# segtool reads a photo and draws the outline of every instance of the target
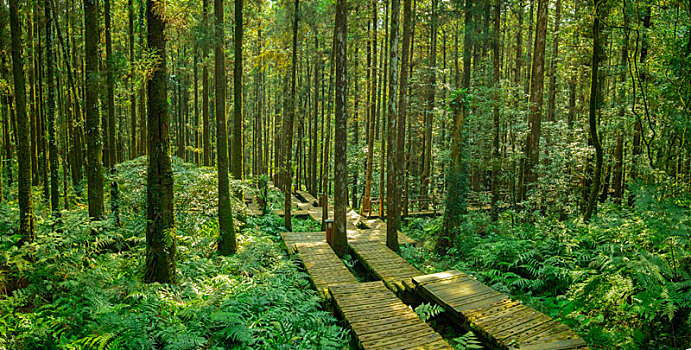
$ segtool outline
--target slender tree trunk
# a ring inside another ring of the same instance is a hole
[[[50,169],[51,201],[51,206],[53,213],[59,213],[59,176],[58,172],[59,168],[58,151],[55,132],[55,107],[54,84],[54,62],[53,57],[52,17],[48,0],[44,2],[45,19],[46,55],[46,88],[47,92],[46,107],[46,116],[48,124],[49,144]]]
[[[555,121],[556,97],[556,70],[558,62],[560,25],[561,4],[561,0],[556,0],[556,8],[554,28],[554,32],[552,52],[552,56],[550,64],[550,70],[549,74],[550,82],[548,101],[548,107],[547,120],[551,122]]]
[[[114,76],[114,61],[112,49],[111,20],[110,0],[104,0],[105,10],[104,8],[105,25],[106,59],[107,69],[107,94],[108,124],[103,126],[108,128],[108,132],[110,151],[108,164],[109,170],[112,176],[110,186],[110,191],[111,197],[110,201],[111,209],[114,219],[116,225],[119,226],[120,222],[119,211],[119,194],[118,185],[115,179],[115,166],[117,162],[116,131],[115,109]]]
[[[522,200],[526,198],[527,193],[534,185],[537,181],[537,174],[535,170],[539,163],[542,107],[543,99],[544,69],[544,55],[545,51],[546,35],[548,4],[548,0],[539,0],[538,7],[538,15],[532,65],[530,89],[530,98],[531,108],[529,122],[529,131],[527,135],[525,146],[525,160],[522,175],[519,198]]]
[[[600,57],[602,49],[600,41],[600,16],[602,13],[600,6],[602,5],[601,0],[594,0],[595,14],[593,22],[593,43],[591,73],[591,83],[589,109],[589,118],[590,136],[596,151],[596,164],[587,204],[586,210],[584,214],[584,221],[589,222],[596,208],[597,202],[597,196],[600,189],[602,168],[603,164],[603,151],[597,129],[597,114],[600,104],[601,97],[598,76]]]
[[[165,2],[153,0],[147,0],[146,15],[148,32],[147,37],[148,49],[159,58],[147,85],[148,115],[148,138],[147,197],[147,232],[146,267],[145,282],[176,283],[176,240],[173,198],[173,178],[170,151],[170,141],[169,132],[170,122],[167,109],[166,39],[164,34],[165,28]]]
[[[314,114],[311,140],[313,152],[311,155],[311,191],[312,195],[317,196],[317,189],[317,129],[319,98],[319,76],[318,74],[321,62],[321,54],[319,50],[319,42],[318,37],[315,33],[315,49],[314,72]]]
[[[144,81],[139,91],[139,114],[140,118],[139,127],[140,132],[139,135],[140,139],[139,144],[140,146],[139,155],[146,155],[148,150],[148,135],[147,137],[148,128],[147,121],[148,117],[146,109],[146,98],[148,98],[147,86],[145,85],[149,82]],[[144,17],[144,10],[145,6],[140,6],[140,18],[139,27],[140,47],[146,47],[145,37],[146,33],[143,19]],[[144,55],[140,54],[140,58]]]
[[[403,152],[403,149],[398,149],[397,144],[398,140],[397,133],[399,130],[398,123],[405,124],[400,118],[397,98],[399,78],[398,34],[399,30],[400,4],[400,0],[392,0],[391,7],[391,18],[389,34],[389,69],[388,124],[387,173],[387,235],[386,246],[397,252],[399,247],[398,240],[398,227],[400,223],[400,197],[396,197],[397,177],[397,166],[396,162],[398,152]],[[436,8],[436,0],[433,0],[433,8]],[[404,95],[405,93],[405,88],[402,89]]]
[[[226,94],[226,81],[224,49],[224,11],[223,0],[214,0],[215,28],[215,44],[214,48],[215,68],[215,105],[216,121],[218,185],[219,200],[218,205],[219,233],[218,252],[222,255],[230,255],[235,253],[237,249],[237,245],[233,220],[229,188],[228,144],[226,114],[225,98]]]
[[[97,221],[103,218],[104,212],[104,179],[102,159],[101,121],[98,104],[99,85],[98,81],[99,77],[98,58],[98,44],[99,40],[98,27],[98,14],[96,0],[84,0],[85,47],[86,98],[85,102],[86,122],[87,129],[86,131],[88,160],[87,169],[88,197],[89,216]]]
[[[468,112],[466,97],[464,90],[458,90],[454,94],[450,107],[453,113],[452,142],[451,150],[452,162],[446,173],[448,186],[443,223],[442,235],[435,248],[443,253],[454,244],[457,228],[467,211],[467,194],[468,190],[467,167],[464,158],[464,125]],[[473,23],[473,0],[465,0],[465,20],[464,41],[463,72],[462,88],[466,91],[470,87],[471,69],[471,62]]]
[[[359,79],[353,79],[354,103],[353,111],[354,114],[352,119],[353,121],[353,146],[356,150],[359,145],[359,128],[360,130],[359,121],[359,96],[358,92],[360,91],[358,87]],[[354,166],[353,171],[351,189],[351,208],[357,208],[359,171],[358,170],[358,166]],[[356,76],[358,73],[358,50],[359,46],[355,44],[354,63],[354,69]],[[359,9],[356,7],[355,12],[357,13]]]
[[[498,218],[499,186],[499,178],[501,169],[500,138],[500,113],[499,109],[500,99],[499,91],[500,87],[500,37],[500,30],[501,0],[495,0],[494,6],[494,12],[492,38],[493,81],[493,86],[494,90],[493,95],[494,102],[493,109],[493,144],[491,189],[492,191],[490,217],[493,222],[497,222]]]
[[[523,60],[522,53],[522,40],[523,30],[522,32],[523,24],[523,15],[524,5],[522,0],[520,0],[517,8],[518,26],[516,33],[516,47],[515,66],[516,64],[514,79],[514,83],[518,86],[520,85],[522,73],[522,64]]]
[[[623,123],[620,123],[620,129],[617,136],[616,146],[614,151],[615,155],[615,163],[612,178],[612,183],[614,191],[613,196],[615,202],[621,205],[623,196],[624,184],[624,128]],[[622,45],[622,51],[620,59],[619,68],[620,72],[619,79],[618,104],[619,102],[618,114],[622,121],[625,119],[626,107],[627,103],[626,98],[626,87],[628,51],[628,29],[625,28],[624,39]],[[624,27],[628,28],[628,15],[624,10]]]
[[[135,61],[134,52],[134,7],[133,0],[128,0],[127,10],[128,12],[128,39],[129,59],[130,69],[128,81],[130,87],[135,86],[129,82],[134,80],[134,65]],[[136,102],[136,93],[133,88],[129,93],[130,99],[130,120],[131,128],[130,151],[130,158],[135,159],[137,156],[138,147],[137,140],[137,125]]]
[[[377,89],[377,27],[378,0],[372,0],[372,61],[370,67],[371,84],[370,85],[370,100],[367,137],[367,157],[366,164],[365,183],[361,211],[363,213],[371,211],[371,193],[374,159],[374,142],[377,98],[375,98]]]
[[[285,184],[284,190],[285,198],[285,226],[288,231],[292,231],[291,197],[292,191],[292,158],[293,136],[295,113],[296,80],[297,68],[297,41],[298,29],[299,7],[299,0],[295,0],[293,26],[293,35],[292,56],[291,73],[290,96],[288,102],[288,108],[286,122],[284,126],[285,140],[285,145],[284,150],[285,154],[284,161],[284,169],[285,174],[284,178]]]
[[[18,15],[19,9],[19,1],[11,1],[9,5],[11,37],[11,50],[13,71],[14,95],[16,116],[18,171],[18,198],[20,214],[19,233],[21,237],[18,244],[31,243],[35,240],[31,180],[32,174],[30,152],[30,139],[29,120],[26,111],[26,100],[25,81],[23,69],[22,38]]]
[[[334,178],[334,230],[332,246],[335,253],[341,257],[347,253],[348,249],[346,226],[347,188],[347,121],[346,100],[347,78],[346,74],[347,26],[347,5],[346,0],[337,0],[336,6],[335,29],[335,85],[335,155]]]
[[[437,14],[438,0],[432,0],[432,4],[430,30],[430,37],[429,80],[426,110],[424,117],[424,151],[423,159],[424,159],[420,194],[421,200],[421,205],[423,210],[427,208],[428,204],[428,195],[430,182],[432,163],[432,127],[434,114],[436,87],[437,35]]]
[[[243,171],[244,165],[243,155],[244,149],[243,138],[244,128],[243,123],[244,119],[243,112],[243,16],[242,18],[244,0],[235,0],[235,15],[234,46],[235,61],[234,59],[234,93],[233,134],[233,144],[231,148],[231,161],[233,178],[242,180],[244,177]]]

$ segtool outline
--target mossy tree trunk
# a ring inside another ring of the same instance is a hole
[[[157,64],[147,84],[148,118],[147,122],[148,130],[147,206],[146,261],[145,282],[176,283],[176,238],[173,199],[173,181],[170,151],[170,138],[169,134],[170,122],[168,113],[167,90],[166,53],[165,22],[165,2],[158,0],[147,0],[146,12],[147,26],[147,39],[148,49],[158,57]]]

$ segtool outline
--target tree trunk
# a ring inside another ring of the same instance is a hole
[[[335,146],[334,151],[335,155],[334,178],[334,227],[332,247],[334,251],[339,257],[343,257],[348,250],[346,227],[347,187],[347,123],[346,98],[347,78],[346,74],[347,26],[347,7],[346,0],[337,0],[336,6],[335,29],[335,126]]]
[[[400,80],[398,100],[398,116],[396,140],[395,146],[396,148],[395,160],[396,172],[395,184],[393,197],[397,204],[393,216],[388,220],[394,220],[397,229],[400,229],[400,225],[402,210],[401,211],[404,179],[406,173],[405,130],[407,120],[408,98],[407,90],[408,84],[408,75],[410,56],[410,45],[412,34],[412,27],[411,0],[404,0],[403,5],[403,31],[402,35]]]
[[[148,137],[147,202],[146,267],[145,282],[176,283],[176,238],[173,199],[173,176],[171,163],[169,130],[170,124],[167,108],[166,39],[164,35],[165,27],[165,2],[153,0],[147,0],[146,15],[148,32],[147,37],[148,49],[159,58],[147,85],[148,115]]]
[[[110,201],[111,209],[116,226],[120,226],[119,207],[119,196],[118,185],[115,179],[115,166],[117,162],[117,150],[115,132],[116,123],[115,110],[114,76],[113,74],[115,69],[112,49],[111,20],[110,0],[105,0],[104,5],[106,54],[107,74],[107,94],[108,124],[103,126],[108,128],[109,145],[110,145],[108,160],[108,167],[112,177],[110,185],[110,191],[111,197]]]
[[[243,21],[243,6],[244,0],[235,0],[235,9],[234,52],[235,56],[234,65],[234,93],[233,134],[233,144],[231,148],[231,161],[233,178],[241,180],[244,178],[243,170],[244,166],[243,154],[244,150],[243,138],[244,128],[243,123],[244,119],[243,112]]]
[[[527,135],[525,146],[525,159],[523,172],[521,173],[522,177],[519,196],[520,200],[524,200],[529,190],[532,189],[537,180],[537,174],[534,169],[539,165],[542,108],[543,96],[544,70],[544,60],[546,36],[548,4],[548,0],[539,0],[538,7],[538,15],[532,65],[530,89],[530,98],[531,108],[529,122],[529,131]]]
[[[424,115],[424,129],[423,170],[421,178],[421,187],[420,194],[422,211],[428,207],[428,195],[430,183],[432,160],[432,127],[434,115],[436,83],[437,39],[437,8],[438,0],[432,0],[432,4],[430,29],[429,76],[429,81],[428,85],[426,111]]]
[[[319,43],[317,35],[315,33],[315,49],[314,72],[314,115],[311,139],[312,139],[312,145],[313,151],[311,155],[311,180],[310,184],[311,190],[311,194],[315,196],[317,195],[317,129],[319,98],[319,76],[318,74],[321,61],[321,54],[319,50]]]
[[[285,226],[288,231],[292,231],[291,197],[292,191],[292,157],[293,133],[295,114],[296,78],[297,70],[297,45],[299,0],[295,0],[293,26],[293,35],[292,54],[290,96],[288,102],[288,108],[286,122],[284,126],[285,141],[284,154],[284,177],[285,185],[284,189],[285,201],[285,217],[284,215]]]
[[[101,121],[98,104],[99,85],[98,50],[99,35],[98,14],[96,0],[84,0],[85,49],[86,97],[85,102],[87,150],[87,175],[89,216],[96,221],[102,219],[104,214],[104,179],[102,159]]]
[[[128,45],[129,53],[130,75],[128,80],[134,80],[134,65],[135,61],[134,52],[134,7],[133,0],[128,0],[127,10],[128,12]],[[129,93],[130,97],[130,118],[131,122],[130,157],[133,159],[137,157],[138,146],[137,141],[137,125],[136,102],[136,93],[133,88]],[[133,84],[127,84],[132,87],[133,87]]]
[[[219,232],[218,252],[222,255],[230,255],[235,253],[237,249],[237,245],[233,220],[229,188],[228,144],[225,100],[226,92],[226,81],[224,49],[224,13],[223,0],[214,0],[215,28],[215,44],[214,48],[215,70],[214,76],[215,80],[215,100],[216,130],[217,156],[218,182],[218,193],[219,197],[218,206]]]
[[[467,169],[463,154],[464,138],[464,124],[468,111],[466,99],[466,92],[470,85],[471,69],[471,62],[473,23],[473,0],[465,0],[465,22],[462,90],[455,91],[450,104],[450,108],[453,114],[453,118],[451,156],[452,160],[446,174],[448,187],[444,214],[442,235],[435,246],[438,251],[444,252],[454,244],[457,226],[461,223],[467,211],[467,194],[468,190]]]
[[[371,194],[374,159],[373,160],[374,148],[374,141],[377,98],[375,98],[377,89],[377,27],[378,0],[372,0],[372,61],[369,68],[371,77],[370,86],[370,109],[367,127],[367,154],[365,180],[365,185],[363,191],[363,195],[361,211],[363,214],[372,210],[371,205]]]
[[[552,52],[552,56],[550,64],[550,71],[549,73],[550,83],[548,99],[548,106],[547,121],[551,122],[555,121],[556,97],[556,69],[558,60],[560,25],[561,4],[561,0],[556,0],[556,8],[554,28],[554,32]]]
[[[30,142],[29,120],[26,111],[26,99],[25,82],[23,68],[22,41],[20,25],[18,15],[19,1],[11,1],[9,5],[11,36],[11,51],[13,68],[14,95],[16,116],[18,173],[18,197],[20,216],[19,233],[21,237],[18,243],[20,245],[33,242],[35,237],[34,228],[34,219],[32,203],[31,173]]]
[[[597,113],[600,106],[600,99],[601,97],[598,78],[598,74],[600,59],[602,49],[600,41],[600,16],[602,12],[600,8],[602,0],[594,0],[595,12],[593,23],[593,42],[591,72],[591,83],[589,109],[589,120],[590,136],[596,151],[596,164],[587,204],[586,210],[584,214],[584,221],[589,222],[596,208],[597,202],[597,198],[600,188],[603,159],[603,151],[597,129]]]
[[[55,127],[55,116],[54,73],[53,47],[52,26],[52,17],[48,0],[44,2],[45,19],[46,51],[46,88],[47,92],[46,101],[46,118],[48,123],[49,145],[50,168],[51,202],[51,206],[53,213],[59,213],[59,176],[58,172],[59,168],[58,151],[56,142]]]
[[[202,117],[203,129],[202,133],[203,153],[203,166],[210,166],[210,153],[211,155],[210,134],[209,109],[209,84],[208,69],[206,61],[208,54],[207,45],[204,45],[202,51]],[[207,12],[208,0],[203,0],[203,20],[205,25],[208,26]]]
[[[499,185],[499,174],[501,170],[501,166],[500,141],[499,137],[500,129],[500,113],[499,109],[500,99],[499,93],[500,85],[499,78],[500,80],[500,37],[500,18],[501,12],[500,5],[500,0],[495,0],[494,7],[494,12],[492,38],[493,81],[494,90],[493,95],[494,102],[493,109],[493,143],[491,185],[491,192],[492,190],[490,217],[494,223],[498,220]]]
[[[398,228],[400,221],[400,198],[396,198],[397,176],[397,153],[404,150],[396,148],[398,139],[397,134],[399,130],[398,123],[403,123],[399,117],[399,112],[397,100],[399,71],[398,40],[400,9],[400,0],[392,0],[391,5],[391,17],[389,35],[389,71],[388,118],[388,123],[387,174],[387,235],[386,244],[388,248],[397,251],[399,247],[398,240]],[[436,9],[436,0],[433,0],[433,10]]]

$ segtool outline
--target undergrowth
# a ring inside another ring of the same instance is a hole
[[[347,348],[350,337],[333,316],[321,308],[320,300],[310,287],[307,277],[281,250],[277,240],[283,221],[274,214],[257,219],[244,217],[244,205],[235,199],[233,205],[238,233],[239,252],[230,258],[216,255],[215,244],[218,234],[216,215],[216,172],[211,168],[200,168],[174,160],[176,222],[178,238],[178,285],[146,284],[142,282],[145,247],[145,158],[140,158],[120,165],[116,177],[120,185],[122,226],[117,228],[111,219],[100,222],[89,222],[85,205],[62,211],[59,219],[42,219],[44,215],[37,215],[35,243],[18,248],[13,245],[19,237],[15,233],[18,214],[16,202],[0,203],[0,229],[7,233],[0,238],[0,349],[204,349],[249,348],[286,349]],[[249,184],[232,181],[232,190],[253,188]],[[46,210],[39,199],[36,203],[36,212]]]
[[[505,292],[572,327],[594,347],[633,349],[643,348],[660,349],[668,348],[685,349],[691,342],[691,268],[690,201],[688,197],[662,195],[669,192],[659,186],[641,186],[636,193],[636,202],[634,208],[623,208],[611,203],[601,205],[598,218],[588,226],[577,219],[561,221],[547,216],[530,224],[512,224],[511,213],[505,213],[499,223],[492,224],[486,212],[470,214],[458,232],[456,242],[445,256],[434,254],[434,244],[442,229],[442,218],[407,220],[403,229],[411,237],[426,243],[422,248],[402,247],[402,255],[423,271],[431,273],[453,268],[473,274],[482,282],[499,291]]]

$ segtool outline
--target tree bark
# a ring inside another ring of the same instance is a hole
[[[334,151],[335,155],[334,178],[334,228],[332,248],[339,257],[343,257],[348,251],[346,228],[347,184],[347,123],[346,98],[347,78],[346,74],[347,28],[347,5],[346,0],[337,0],[336,6],[335,29],[335,126],[335,146]]]
[[[59,168],[58,151],[56,142],[55,125],[54,66],[55,62],[53,58],[52,16],[49,4],[49,0],[45,0],[44,5],[45,16],[46,58],[46,118],[48,123],[49,145],[50,168],[51,202],[51,208],[54,214],[59,212],[59,176],[58,172]]]
[[[500,37],[500,25],[501,5],[500,0],[495,0],[494,6],[494,12],[492,38],[493,81],[493,86],[494,90],[493,95],[494,102],[493,109],[493,138],[491,186],[492,195],[490,209],[490,217],[493,222],[497,222],[498,218],[499,186],[499,174],[501,170],[500,138],[500,113],[499,109],[500,99],[499,91],[500,87]]]
[[[438,0],[432,0],[432,4],[430,29],[429,76],[429,80],[428,84],[426,111],[424,115],[424,130],[423,169],[421,179],[421,186],[420,193],[422,210],[426,209],[428,205],[428,195],[430,182],[432,163],[432,127],[434,114],[436,87],[436,81],[437,41],[437,14]]]
[[[529,190],[532,189],[537,180],[537,174],[534,169],[539,163],[542,109],[543,97],[544,73],[544,60],[546,36],[548,4],[548,0],[539,0],[538,7],[538,14],[532,64],[530,90],[530,99],[531,107],[529,122],[529,130],[527,134],[525,146],[525,160],[523,170],[519,196],[520,200],[524,200]]]
[[[452,160],[446,174],[448,187],[444,214],[442,235],[436,245],[436,250],[443,253],[454,244],[457,228],[467,211],[467,194],[468,190],[467,165],[464,159],[464,125],[468,110],[466,98],[467,90],[470,86],[471,70],[471,62],[473,23],[473,0],[465,0],[465,22],[464,39],[463,72],[462,89],[455,91],[450,104],[450,108],[453,114],[453,118],[451,156]]]
[[[234,49],[235,58],[234,63],[234,84],[233,141],[231,149],[231,162],[233,178],[241,180],[244,178],[244,161],[243,157],[244,147],[243,135],[244,131],[243,100],[243,6],[244,0],[235,0],[235,12]]]
[[[551,122],[555,121],[556,97],[556,70],[558,62],[560,25],[561,4],[561,0],[556,0],[556,8],[554,28],[554,32],[552,52],[552,56],[550,64],[550,73],[549,71],[550,85],[548,95],[548,106],[547,121]]]
[[[391,15],[389,35],[389,85],[388,104],[388,123],[387,174],[387,235],[386,244],[388,248],[397,251],[399,247],[398,240],[398,228],[400,221],[400,198],[396,198],[397,163],[396,165],[397,153],[404,151],[397,148],[397,133],[399,129],[398,124],[403,122],[399,119],[399,112],[397,100],[399,77],[398,35],[399,29],[400,5],[400,0],[392,0],[391,5]],[[433,9],[436,8],[436,0],[433,0]]]
[[[596,208],[597,202],[597,198],[600,188],[603,159],[603,151],[597,129],[597,113],[600,106],[600,100],[601,96],[598,78],[598,73],[601,53],[602,49],[600,41],[600,30],[601,0],[594,0],[595,14],[592,27],[593,35],[592,64],[591,62],[591,83],[589,109],[589,120],[590,136],[596,151],[596,164],[587,204],[586,210],[584,214],[584,221],[589,222]]]
[[[99,35],[98,14],[96,0],[84,0],[85,50],[85,67],[86,81],[85,100],[87,151],[87,175],[89,216],[96,221],[102,219],[104,214],[104,178],[102,160],[102,154],[101,121],[98,104],[99,84],[98,49]]]
[[[224,47],[224,11],[223,0],[214,0],[215,28],[214,32],[215,36],[214,56],[215,62],[215,101],[217,156],[218,182],[218,193],[219,197],[218,206],[219,232],[218,252],[222,255],[230,255],[235,253],[237,249],[237,245],[233,220],[229,188],[228,144],[225,100],[226,92],[226,81]]]
[[[147,85],[148,115],[148,144],[147,191],[147,230],[146,269],[145,282],[176,283],[176,239],[173,194],[173,178],[170,151],[170,138],[169,134],[170,122],[167,109],[166,41],[165,34],[165,1],[147,0],[146,12],[147,26],[148,31],[147,38],[148,49],[154,54],[158,56],[158,61]]]
[[[378,0],[372,0],[372,61],[369,68],[371,77],[370,86],[370,109],[367,127],[367,157],[366,162],[365,185],[363,191],[363,197],[361,211],[363,214],[372,210],[371,205],[371,194],[374,159],[373,160],[374,148],[374,141],[377,98],[376,99],[377,83],[377,26]]]
[[[134,81],[134,65],[135,61],[134,52],[134,7],[133,0],[128,0],[127,10],[128,12],[128,38],[129,60],[130,68],[128,82]],[[131,128],[130,151],[130,158],[133,159],[137,157],[138,146],[137,141],[137,125],[136,102],[136,93],[133,88],[129,93],[130,99],[130,120]],[[134,85],[130,82],[129,86],[134,87]]]
[[[31,173],[30,142],[29,120],[26,111],[26,100],[25,81],[23,69],[22,41],[20,25],[18,16],[19,8],[19,1],[11,1],[9,5],[11,36],[11,50],[13,69],[14,95],[16,116],[17,142],[18,174],[18,197],[20,216],[19,233],[21,237],[18,243],[20,245],[33,242],[35,238],[34,227],[34,219],[32,203]]]

